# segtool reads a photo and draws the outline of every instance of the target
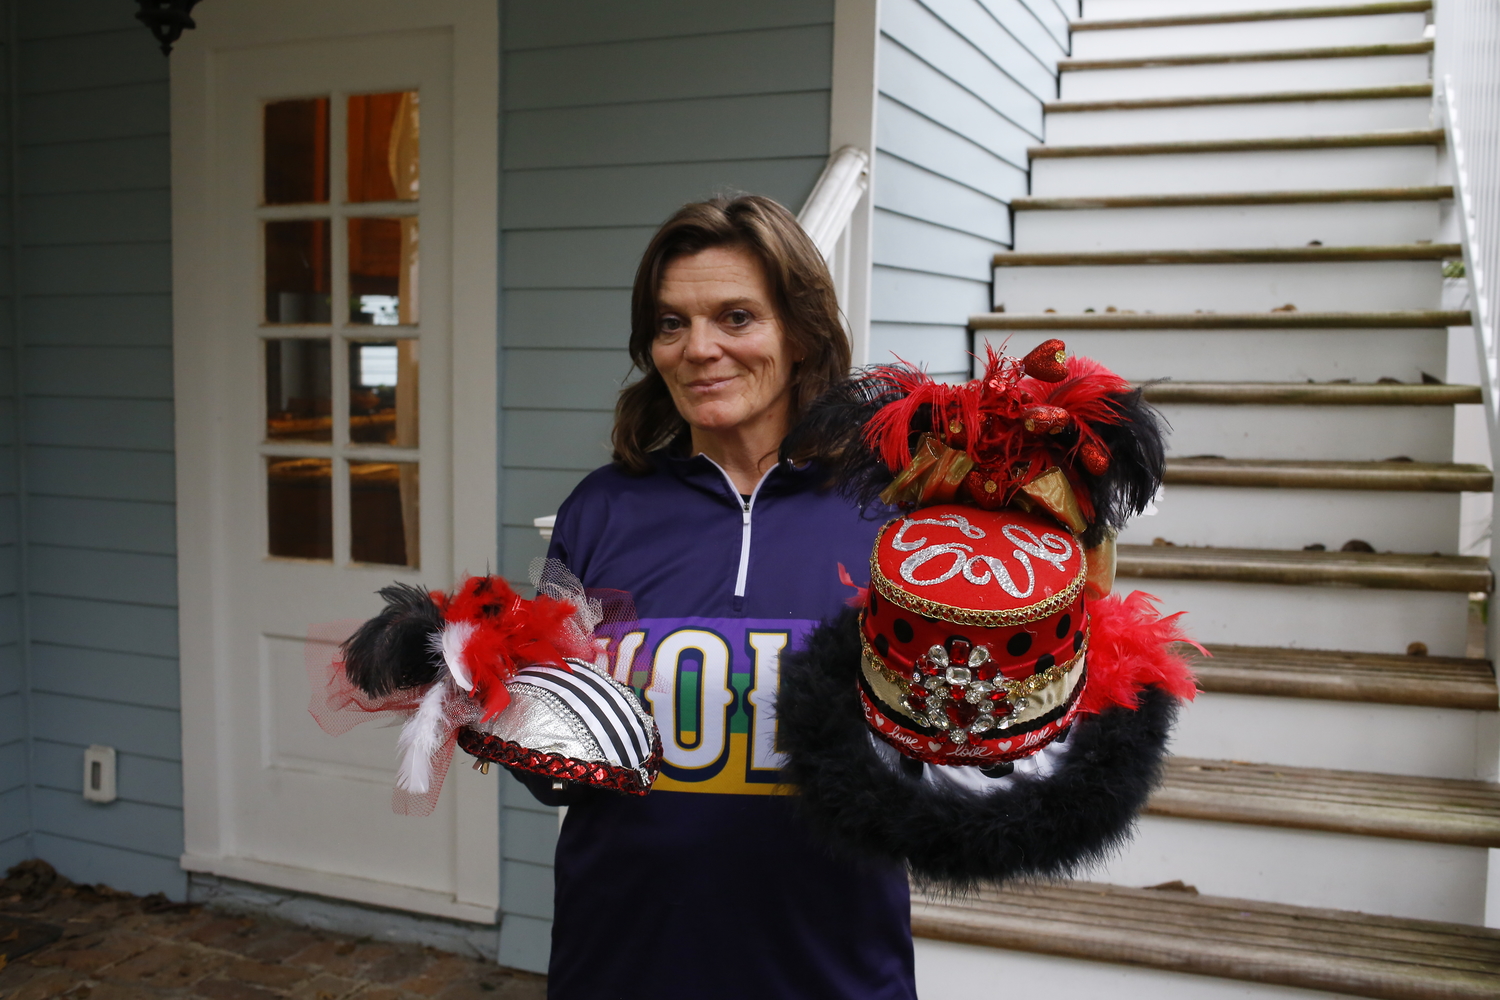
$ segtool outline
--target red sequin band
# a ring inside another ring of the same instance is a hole
[[[528,749],[516,743],[464,726],[457,731],[457,743],[466,752],[479,759],[498,763],[506,767],[555,779],[575,782],[632,795],[647,795],[663,760],[659,734],[653,741],[652,753],[641,768],[652,776],[652,781],[646,781],[638,770],[597,761],[585,761]]]

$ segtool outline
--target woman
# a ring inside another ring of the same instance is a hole
[[[632,304],[631,359],[643,375],[619,395],[612,463],[587,476],[559,510],[550,552],[590,587],[627,591],[640,619],[617,644],[662,731],[666,761],[654,792],[640,799],[529,784],[544,802],[571,804],[557,847],[555,919],[548,994],[557,1000],[619,998],[797,998],[914,999],[908,892],[904,870],[833,855],[800,822],[794,799],[778,787],[774,707],[779,657],[845,604],[839,565],[862,567],[883,518],[866,516],[825,485],[814,455],[798,466],[776,460],[783,438],[806,405],[849,368],[850,352],[825,262],[791,215],[771,199],[749,196],[684,206],[654,237],[637,272]]]

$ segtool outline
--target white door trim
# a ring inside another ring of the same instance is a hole
[[[189,872],[200,872],[257,884],[365,904],[484,924],[494,923],[496,906],[463,902],[453,896],[422,889],[268,862],[236,857],[206,857],[185,853],[181,858],[182,867]]]
[[[213,384],[222,359],[213,267],[219,235],[201,221],[215,218],[215,184],[212,166],[212,55],[216,50],[379,33],[437,29],[451,33],[453,56],[451,427],[452,566],[476,568],[497,563],[496,319],[497,295],[499,47],[498,4],[493,0],[359,0],[357,29],[348,21],[346,0],[219,0],[197,16],[199,28],[186,34],[172,55],[171,91],[176,479],[185,845],[183,868],[371,903],[484,922],[495,922],[500,894],[498,782],[455,762],[443,794],[456,796],[456,892],[451,896],[229,856],[224,789],[228,776],[218,729],[231,708],[216,677],[229,652],[224,645],[229,563],[222,541],[228,531],[224,464],[235,459],[221,445]]]

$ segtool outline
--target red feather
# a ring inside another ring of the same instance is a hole
[[[1174,643],[1189,643],[1205,655],[1209,654],[1182,631],[1180,612],[1163,618],[1155,606],[1160,599],[1137,590],[1126,596],[1115,594],[1089,604],[1089,646],[1087,660],[1088,681],[1078,711],[1096,714],[1112,704],[1136,709],[1140,690],[1153,684],[1184,701],[1194,699],[1196,692],[1195,680],[1184,658],[1172,648]]]
[[[982,473],[1005,485],[1005,493],[994,502],[1002,506],[1018,488],[1054,466],[1062,468],[1073,486],[1085,518],[1092,521],[1095,512],[1078,470],[1085,449],[1093,466],[1108,467],[1109,452],[1095,428],[1123,419],[1113,394],[1128,392],[1130,383],[1093,360],[1074,356],[1066,359],[1064,379],[1051,383],[1026,375],[1021,362],[1001,354],[987,343],[984,374],[962,385],[941,383],[907,363],[883,367],[865,376],[881,390],[902,397],[881,408],[866,424],[866,442],[894,474],[903,470],[912,460],[910,446],[915,431],[930,430],[949,446],[966,452]],[[1028,432],[1025,418],[1048,411],[1056,424],[1077,427],[1070,447],[1064,447],[1040,425]]]
[[[844,564],[838,563],[839,578],[842,585],[855,589],[855,594],[845,599],[846,606],[856,608],[865,608],[868,604],[869,587],[861,587],[854,582]]]
[[[486,721],[499,715],[509,703],[508,684],[520,667],[531,664],[546,664],[570,670],[564,657],[592,658],[593,647],[572,638],[567,623],[576,610],[572,604],[542,595],[529,601],[516,594],[502,577],[488,576],[468,578],[453,595],[440,599],[445,619],[451,625],[466,623],[474,627],[462,647],[461,656],[470,673],[472,688],[469,694],[484,706]]]

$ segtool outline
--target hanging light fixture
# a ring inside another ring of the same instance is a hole
[[[159,43],[164,55],[170,55],[173,45],[181,36],[184,31],[197,27],[189,12],[200,0],[137,0],[140,9],[135,15],[152,33]]]

